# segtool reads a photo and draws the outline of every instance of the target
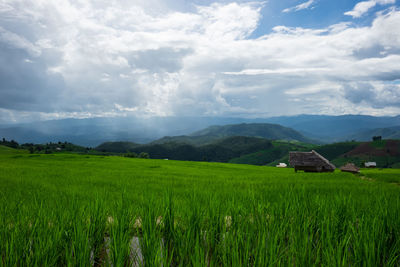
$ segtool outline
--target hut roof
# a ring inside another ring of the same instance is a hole
[[[324,167],[325,169],[334,170],[336,167],[332,164],[328,160],[318,153],[316,151],[312,150],[311,152],[289,152],[289,161],[290,165],[295,166],[301,166],[320,167]]]
[[[352,163],[347,163],[347,164],[341,167],[340,170],[344,172],[359,173],[359,170],[361,170]]]

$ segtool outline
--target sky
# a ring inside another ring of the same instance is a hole
[[[284,115],[311,114],[339,115],[343,114],[400,115],[400,0],[278,0],[256,1],[166,0],[62,0],[0,0],[0,123],[70,118],[129,116],[182,116],[267,117]]]

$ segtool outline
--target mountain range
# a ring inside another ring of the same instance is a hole
[[[108,141],[128,141],[141,144],[155,142],[160,142],[159,139],[165,137],[161,142],[174,141],[178,135],[180,140],[186,139],[188,143],[195,145],[204,144],[202,136],[211,134],[202,134],[202,131],[211,131],[219,126],[247,123],[247,124],[262,123],[278,124],[291,129],[287,130],[282,129],[277,133],[269,132],[270,136],[259,134],[254,135],[272,139],[289,139],[291,130],[297,131],[292,139],[318,141],[324,143],[330,143],[347,140],[368,140],[375,135],[381,135],[385,138],[398,138],[400,134],[400,116],[390,117],[379,117],[359,115],[328,116],[322,115],[298,115],[296,116],[286,116],[267,118],[250,119],[245,118],[209,117],[154,117],[146,118],[128,117],[106,118],[72,119],[67,119],[15,124],[0,125],[0,138],[13,139],[20,143],[40,143],[66,141],[85,146],[93,147]],[[220,134],[229,128],[220,129]]]
[[[360,166],[367,161],[376,161],[380,167],[400,167],[400,140],[395,140],[399,135],[399,127],[380,128],[360,132],[355,136],[349,137],[370,140],[372,136],[382,136],[383,140],[379,138],[369,142],[351,141],[327,144],[320,144],[293,129],[276,124],[266,123],[242,123],[219,126],[211,126],[185,135],[164,137],[145,144],[126,141],[107,141],[92,149],[85,147],[77,146],[67,142],[54,142],[43,145],[25,144],[21,145],[11,140],[1,140],[0,144],[17,148],[27,149],[33,153],[56,153],[61,152],[86,153],[108,155],[121,155],[129,157],[150,155],[151,158],[197,161],[224,162],[263,165],[274,165],[280,162],[288,162],[288,151],[309,151],[314,149],[338,166],[351,162],[355,163]]]

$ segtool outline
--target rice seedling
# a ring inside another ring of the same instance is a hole
[[[400,187],[390,182],[400,175],[400,171],[392,170],[363,171],[363,175],[371,174],[372,180],[360,179],[356,176],[339,172],[318,174],[295,173],[290,169],[227,164],[154,160],[57,154],[34,157],[21,153],[16,159],[11,152],[0,154],[0,266],[77,266],[274,266],[278,265],[315,266],[400,266]]]

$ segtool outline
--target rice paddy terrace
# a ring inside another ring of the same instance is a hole
[[[93,266],[258,266],[400,266],[400,169],[386,169],[362,170],[360,175],[339,172],[327,173],[296,173],[291,169],[230,164],[95,156],[71,154],[35,154],[0,146],[0,266],[62,266],[66,265]]]

